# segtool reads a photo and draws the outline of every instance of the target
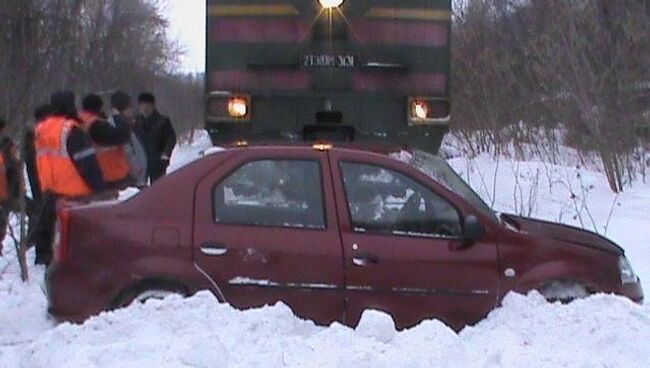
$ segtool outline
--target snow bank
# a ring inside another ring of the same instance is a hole
[[[548,304],[539,294],[533,293],[528,296],[510,295],[505,299],[503,307],[495,311],[484,321],[457,334],[438,321],[427,321],[410,330],[396,333],[389,315],[374,311],[366,312],[356,331],[338,324],[325,328],[297,319],[288,307],[281,304],[247,312],[241,312],[217,303],[210,293],[201,293],[190,299],[170,298],[164,301],[154,301],[125,310],[104,314],[80,326],[65,324],[45,333],[27,347],[20,356],[20,368],[56,367],[58,362],[65,362],[65,367],[233,367],[434,367],[643,367],[650,367],[650,312],[622,298],[600,295],[568,305]]]
[[[483,321],[474,327],[470,327],[461,332],[460,337],[467,345],[471,362],[481,362],[475,366],[486,367],[645,367],[650,366],[650,335],[650,309],[639,306],[624,298],[605,295],[597,295],[565,305],[547,303],[540,294],[534,292],[526,297],[514,294],[509,295],[503,302],[503,307],[494,311]]]
[[[47,304],[41,289],[41,282],[44,277],[45,267],[31,267],[30,272],[30,279],[28,283],[23,283],[20,279],[20,271],[15,252],[14,244],[7,238],[4,243],[4,256],[0,258],[0,368],[15,368],[20,360],[21,351],[20,347],[24,346],[33,340],[42,333],[55,327],[55,323],[49,320],[47,316]],[[34,255],[31,251],[28,257],[29,265],[33,265]]]

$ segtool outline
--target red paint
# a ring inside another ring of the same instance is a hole
[[[354,91],[364,92],[379,91],[388,91],[409,93],[412,95],[419,95],[426,96],[442,94],[446,92],[448,80],[446,75],[442,73],[388,73],[380,71],[357,71],[354,75],[353,87]]]
[[[300,90],[308,90],[311,86],[311,73],[303,70],[276,70],[272,71],[266,70],[229,70],[214,72],[211,77],[211,90],[244,91],[254,90],[259,91]]]
[[[123,203],[68,207],[70,257],[56,260],[47,272],[49,311],[59,319],[80,321],[111,307],[144,282],[175,282],[190,294],[200,290],[210,290],[221,300],[242,309],[283,301],[300,316],[325,325],[336,320],[355,327],[364,309],[379,309],[392,314],[398,328],[411,327],[426,318],[438,318],[457,329],[480,320],[510,291],[526,292],[558,279],[582,283],[589,291],[619,294],[638,302],[644,300],[640,283],[622,285],[617,263],[623,251],[608,240],[588,232],[554,224],[513,217],[520,231],[514,231],[476,209],[471,204],[410,166],[386,157],[386,153],[395,150],[384,147],[336,144],[332,150],[318,151],[308,145],[271,145],[229,149],[208,157],[164,178],[136,197]],[[467,247],[460,247],[459,240],[358,233],[351,228],[339,165],[340,161],[354,161],[383,166],[413,178],[450,201],[465,217],[474,214],[485,228],[485,236]],[[322,230],[220,225],[213,222],[212,191],[217,183],[247,161],[274,158],[310,159],[320,162],[323,172],[323,191],[327,228]],[[203,245],[227,246],[228,252],[220,257],[209,256],[200,251]],[[366,252],[375,256],[378,262],[360,268],[352,259]],[[268,286],[232,284],[237,277],[271,281]],[[177,234],[177,241],[161,244],[155,240],[161,230]],[[515,269],[517,277],[505,277],[505,269]]]
[[[253,19],[239,18],[233,19],[221,19],[213,22],[210,31],[210,42],[216,42],[220,43],[227,42],[248,42],[252,43],[257,42],[298,43],[309,37],[309,24],[302,19],[279,19],[257,18]]]
[[[407,21],[365,20],[362,19],[358,20],[352,20],[352,35],[357,43],[366,44],[395,45],[406,46],[420,46],[441,47],[448,46],[449,38],[449,28],[448,24],[424,22],[418,21]]]
[[[54,249],[54,258],[58,261],[64,261],[68,259],[70,254],[70,241],[69,243],[70,220],[69,209],[64,208],[59,211],[58,216],[59,221],[57,225],[59,233],[58,243],[53,245]]]

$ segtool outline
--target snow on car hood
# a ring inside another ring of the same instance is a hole
[[[591,248],[619,255],[624,253],[623,249],[608,239],[598,234],[582,229],[566,225],[528,218],[507,214],[503,214],[504,217],[514,220],[518,225],[519,230],[530,234],[542,236],[548,238]]]

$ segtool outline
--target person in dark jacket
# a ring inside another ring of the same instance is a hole
[[[50,116],[39,124],[36,130],[36,138],[35,142],[39,180],[42,191],[42,212],[37,225],[33,233],[36,246],[36,264],[49,264],[52,260],[53,255],[51,246],[53,241],[54,227],[56,220],[56,203],[59,198],[69,198],[80,199],[85,196],[105,192],[107,187],[102,175],[93,144],[81,125],[75,105],[75,94],[69,90],[53,93],[49,101],[53,111]],[[64,154],[59,150],[65,147]]]
[[[154,95],[150,93],[142,93],[138,98],[139,107],[140,113],[136,120],[135,131],[143,144],[147,155],[147,174],[149,179],[152,183],[165,175],[172,153],[177,142],[177,137],[173,127],[169,118],[159,113],[156,107],[156,100]]]
[[[130,170],[128,158],[124,146],[130,142],[131,136],[131,129],[129,124],[119,119],[117,123],[109,121],[103,111],[103,101],[101,97],[94,94],[90,94],[85,97],[82,102],[83,108],[79,116],[97,151],[98,160],[103,173],[104,179],[111,189],[123,189],[130,184]]]
[[[25,163],[29,183],[32,195],[32,199],[33,207],[38,207],[42,195],[41,188],[38,176],[36,157],[35,138],[35,128],[28,128],[25,133],[22,153]],[[37,107],[34,111],[34,127],[49,117],[52,113],[52,107],[48,104],[44,104]]]
[[[5,134],[6,121],[0,117],[0,255],[2,255],[2,243],[5,237],[8,223],[9,214],[20,209],[19,202],[22,196],[23,189],[22,172],[16,146],[12,139]]]
[[[147,160],[145,151],[142,143],[137,135],[132,131],[130,138],[130,142],[124,146],[127,158],[129,162],[130,177],[136,186],[141,187],[146,186],[147,176]],[[132,127],[135,125],[135,119],[131,97],[126,93],[122,91],[117,91],[111,97],[112,114],[110,119],[115,126],[125,125]]]
[[[38,175],[37,160],[35,142],[36,137],[35,128],[42,122],[52,115],[52,107],[48,104],[44,104],[37,107],[34,111],[34,126],[27,129],[24,136],[22,151],[22,156],[24,160],[31,193],[31,200],[27,200],[27,212],[29,219],[29,244],[33,246],[34,234],[38,225],[38,220],[42,215],[44,204],[42,200],[42,192],[40,182]]]

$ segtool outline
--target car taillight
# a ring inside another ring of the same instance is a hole
[[[439,123],[448,121],[450,117],[450,104],[448,100],[436,98],[417,97],[413,97],[408,99],[408,114],[409,124],[414,125],[422,125]]]
[[[212,121],[219,122],[248,122],[251,118],[251,97],[247,95],[234,94],[227,92],[213,92],[207,97],[206,106],[207,118]]]
[[[59,212],[58,219],[55,229],[55,233],[53,243],[53,250],[54,260],[58,262],[64,261],[68,259],[70,255],[69,232],[69,221],[70,215],[68,210],[62,210]]]

